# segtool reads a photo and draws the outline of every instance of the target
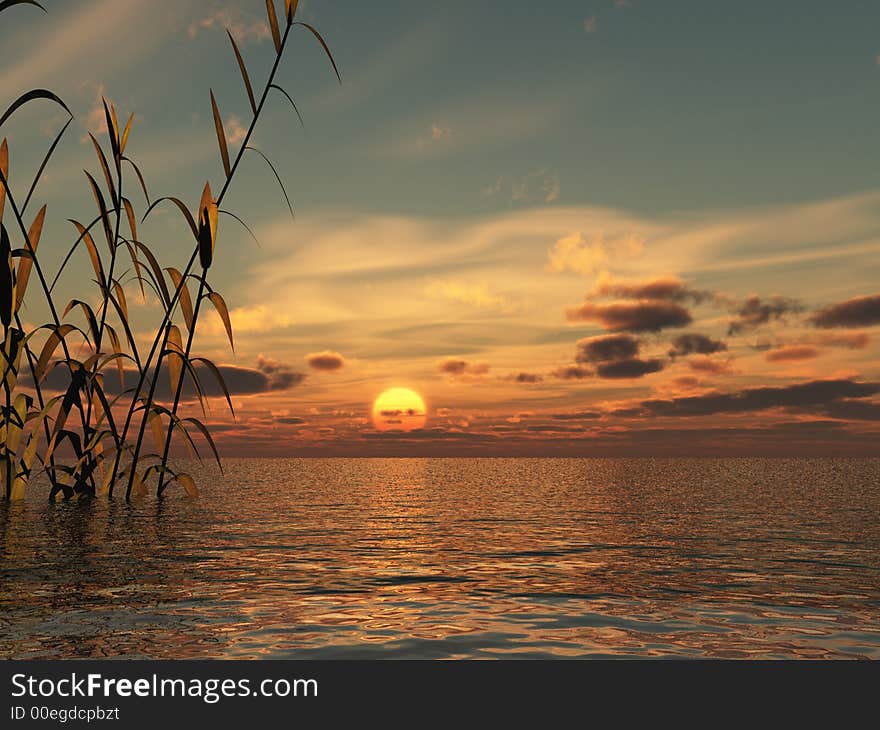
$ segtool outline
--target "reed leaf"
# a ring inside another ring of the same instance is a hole
[[[150,205],[150,196],[143,176],[138,166],[129,158],[124,156],[121,161],[128,162],[135,172],[144,195],[147,205]]]
[[[274,0],[266,0],[267,13],[272,36],[276,52],[277,53],[281,53],[281,37],[275,8],[274,4]]]
[[[278,91],[282,93],[287,99],[291,105],[297,116],[302,126],[305,130],[305,125],[304,120],[296,104],[293,99],[287,91],[277,84],[273,84],[269,87]]]
[[[123,318],[127,321],[128,319],[128,310],[127,303],[123,287],[121,285],[118,281],[114,280],[113,285]]]
[[[299,0],[285,0],[285,8],[287,21],[288,25],[291,25],[296,14]]]
[[[141,220],[145,220],[156,207],[163,202],[171,202],[176,206],[183,216],[189,226],[195,241],[199,241],[199,232],[195,220],[187,207],[179,198],[171,196],[164,196],[151,203]]]
[[[134,114],[131,113],[127,121],[126,125],[124,129],[120,143],[120,154],[123,155],[124,154],[134,118]]]
[[[106,121],[108,129],[108,134],[111,144],[114,161],[118,167],[121,155],[120,150],[120,140],[118,124],[115,108],[111,108],[102,96],[102,102],[105,114]]]
[[[132,242],[144,255],[151,269],[156,285],[159,289],[160,295],[166,307],[170,307],[171,299],[162,271],[155,257],[148,247],[137,241]]]
[[[239,216],[229,211],[225,210],[218,210],[219,214],[224,214],[229,216],[235,220],[247,231],[258,247],[261,247],[261,243],[252,230]]]
[[[73,118],[73,115],[68,107],[59,97],[49,90],[43,89],[34,89],[23,94],[11,104],[0,118],[0,127],[17,111],[26,104],[32,101],[42,99],[49,100],[60,106]]]
[[[115,209],[118,205],[116,191],[105,155],[97,139],[90,133],[88,134],[96,151],[100,166],[104,175],[108,191],[110,192],[111,200]]]
[[[42,350],[35,367],[35,380],[41,381],[46,373],[49,362],[55,351],[61,342],[72,332],[77,331],[81,332],[75,325],[69,324],[63,324],[57,327],[49,325],[52,330]]]
[[[256,148],[249,146],[246,149],[256,153],[262,157],[269,166],[275,177],[281,189],[290,212],[291,217],[295,219],[295,213],[290,199],[283,182],[277,170],[274,165],[265,154]]]
[[[148,422],[152,432],[157,452],[161,450],[163,446],[165,437],[165,432],[162,424],[162,420],[160,414],[154,410],[152,411],[148,417]]]
[[[332,65],[337,78],[340,84],[342,83],[341,75],[329,47],[318,30],[308,23],[297,21],[291,25],[299,25],[309,30],[318,41],[326,54]]]
[[[0,12],[17,5],[29,5],[34,6],[40,9],[45,13],[48,11],[36,0],[2,0],[0,3]]]
[[[189,497],[195,498],[199,496],[199,491],[193,479],[190,475],[183,473],[179,473],[177,476],[177,480],[181,485]]]
[[[245,87],[249,102],[253,113],[257,114],[257,107],[250,78],[247,70],[246,65],[235,40],[227,27],[227,34],[232,45]]]
[[[33,264],[33,259],[31,254],[27,252],[20,260],[16,272],[16,281],[15,285],[16,295],[16,299],[14,307],[14,311],[18,311],[22,305]],[[45,204],[40,210],[34,220],[29,230],[29,237],[33,251],[35,252],[39,244],[41,237],[45,219],[46,207]]]
[[[73,116],[66,122],[56,136],[47,151],[33,179],[22,207],[22,213],[28,208],[29,203],[47,165],[68,128],[73,121]]]
[[[96,181],[89,172],[85,171],[84,172],[88,179],[97,205],[99,210],[99,218],[102,224],[109,249],[112,255],[115,248],[115,238],[113,233],[109,215],[103,195]]]
[[[188,423],[192,423],[201,433],[209,445],[220,469],[221,473],[223,472],[222,463],[218,450],[208,428],[202,422],[195,418],[187,418],[182,420]]]
[[[188,287],[180,271],[173,267],[167,267],[166,269],[171,277],[176,289],[180,292],[179,301],[186,326],[188,331],[191,331],[193,327],[193,307],[191,298]]]
[[[235,413],[234,408],[231,398],[230,392],[221,373],[214,363],[206,358],[199,357],[195,357],[191,359],[193,363],[201,363],[211,371],[224,394],[231,413],[234,417]]]
[[[73,309],[77,307],[81,308],[86,318],[92,337],[92,341],[97,345],[99,338],[99,327],[97,318],[90,304],[78,299],[72,299],[67,304],[63,313],[62,317],[65,317]]]
[[[227,180],[231,175],[231,167],[229,154],[225,132],[222,119],[212,89],[210,95],[216,133],[222,161]]]
[[[69,222],[72,223],[79,233],[79,238],[74,246],[82,240],[87,249],[93,269],[103,290],[106,288],[106,281],[102,263],[95,243],[88,231],[82,224],[75,220],[69,218]]]
[[[168,333],[168,347],[166,351],[170,380],[171,392],[175,393],[183,375],[183,357],[184,349],[183,342],[180,330],[176,325],[170,325]]]
[[[12,251],[8,234],[4,225],[0,222],[0,321],[4,328],[9,328],[12,322],[14,293],[14,284]]]
[[[13,392],[17,383],[18,375],[22,356],[25,351],[25,346],[30,336],[25,336],[21,330],[10,327],[6,332],[4,340],[2,353],[3,363],[3,375],[0,381],[9,393]]]
[[[0,175],[8,184],[9,176],[9,162],[8,143],[5,137],[0,144]],[[0,222],[2,222],[6,198],[6,185],[0,182]]]
[[[230,344],[231,348],[234,352],[233,332],[228,308],[224,299],[218,292],[213,291],[208,296],[218,314],[222,319]]]

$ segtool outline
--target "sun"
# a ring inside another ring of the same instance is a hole
[[[372,410],[372,418],[375,428],[381,431],[403,431],[407,432],[423,428],[427,419],[427,410],[423,398],[416,392],[410,389],[397,387],[386,390],[379,395],[374,402]]]

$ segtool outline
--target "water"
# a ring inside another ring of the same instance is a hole
[[[721,657],[880,657],[880,460],[494,459],[256,460],[228,461],[226,477],[207,471],[200,476],[203,494],[197,501],[176,495],[162,503],[47,505],[42,490],[24,502],[0,506],[0,657],[258,658],[442,658],[648,656]]]

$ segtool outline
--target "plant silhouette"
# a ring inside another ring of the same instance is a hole
[[[210,101],[224,178],[217,195],[206,182],[196,211],[191,211],[179,198],[168,196],[152,199],[139,166],[126,154],[135,119],[133,113],[122,126],[113,103],[102,100],[108,139],[103,143],[89,133],[103,180],[85,172],[97,215],[71,221],[76,237],[53,277],[40,262],[40,244],[47,212],[45,204],[31,219],[28,211],[42,176],[74,117],[60,96],[46,89],[34,89],[21,94],[0,117],[0,128],[25,105],[42,100],[54,104],[67,114],[21,201],[13,194],[9,147],[5,138],[0,145],[0,321],[2,325],[2,420],[0,424],[0,483],[6,500],[23,499],[34,474],[45,472],[50,484],[49,500],[123,494],[127,500],[145,494],[154,481],[158,498],[175,482],[191,496],[199,494],[193,476],[175,469],[169,461],[175,435],[200,459],[198,444],[207,445],[222,469],[221,458],[207,425],[197,418],[179,415],[186,382],[206,413],[204,378],[214,378],[234,415],[232,398],[218,366],[192,352],[195,333],[206,301],[221,317],[232,348],[233,334],[228,307],[222,295],[212,287],[208,278],[218,252],[221,214],[252,230],[223,204],[245,152],[259,155],[268,163],[293,214],[289,197],[275,166],[266,155],[249,144],[273,90],[287,99],[302,122],[294,100],[275,80],[292,32],[299,26],[317,40],[341,82],[336,62],[318,29],[297,19],[298,0],[285,0],[282,29],[273,0],[266,0],[266,10],[275,52],[271,69],[257,97],[244,59],[231,32],[227,30],[250,107],[251,119],[238,153],[231,158],[217,100],[211,89]],[[151,248],[139,238],[138,227],[159,205],[174,205],[190,233],[191,256],[182,266],[162,266]],[[131,326],[124,284],[135,281],[142,297],[153,293],[161,304],[161,319],[155,326],[149,348],[139,345]],[[99,296],[89,290],[62,304],[54,288],[71,259],[83,252],[89,257]],[[51,318],[37,328],[23,323],[21,310],[28,292],[43,299]],[[46,11],[36,0],[0,0],[0,14],[25,5]],[[61,393],[48,388],[46,377],[57,368],[64,372],[66,387]],[[139,221],[128,187],[133,184],[146,201],[146,209]],[[170,377],[170,403],[157,398],[158,382]],[[119,393],[105,387],[105,376],[114,372],[120,382]],[[155,448],[145,444],[148,428]]]

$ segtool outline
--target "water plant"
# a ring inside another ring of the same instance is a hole
[[[244,221],[222,205],[246,152],[266,160],[290,207],[290,199],[270,158],[249,144],[272,92],[285,98],[302,121],[293,99],[275,79],[293,30],[299,27],[317,40],[341,84],[340,73],[325,40],[315,27],[297,18],[298,0],[284,0],[283,24],[276,13],[275,0],[265,0],[266,12],[274,49],[274,61],[258,96],[234,35],[226,29],[250,107],[251,120],[237,155],[231,157],[219,107],[212,89],[209,96],[224,178],[217,194],[206,182],[195,212],[173,195],[152,198],[140,168],[127,152],[133,128],[133,113],[122,126],[114,104],[102,100],[108,138],[103,142],[89,133],[100,174],[84,173],[96,210],[80,220],[70,219],[75,237],[54,276],[40,263],[47,244],[40,245],[48,208],[44,204],[31,219],[29,211],[41,178],[74,118],[64,100],[48,89],[31,89],[15,99],[0,117],[0,128],[25,105],[46,99],[66,113],[66,120],[48,148],[22,199],[13,192],[9,148],[5,138],[0,145],[0,320],[3,330],[0,382],[3,386],[0,427],[0,484],[6,500],[22,499],[35,474],[46,473],[50,486],[49,499],[72,499],[124,493],[126,500],[145,494],[154,482],[158,498],[174,483],[194,497],[199,491],[192,476],[173,467],[170,458],[175,435],[199,459],[199,443],[207,446],[222,469],[221,458],[208,426],[199,418],[181,415],[187,388],[206,414],[205,378],[214,378],[234,414],[231,395],[218,366],[193,352],[194,337],[207,302],[221,317],[232,348],[233,332],[226,300],[209,282],[217,251],[223,215],[251,230]],[[162,266],[151,247],[139,238],[138,227],[160,205],[172,205],[182,217],[189,239],[190,257],[181,266]],[[149,348],[132,331],[125,285],[134,282],[142,295],[154,294],[161,304]],[[69,262],[82,251],[88,256],[98,292],[84,292],[61,304],[55,286]],[[41,298],[50,317],[38,327],[25,323],[20,311],[28,293]],[[0,0],[0,14],[22,5],[46,10],[35,0]],[[129,187],[143,196],[147,207],[139,220]],[[160,400],[159,379],[169,378],[171,399]],[[118,387],[107,387],[112,377],[118,379]],[[155,448],[147,446],[147,430]]]

